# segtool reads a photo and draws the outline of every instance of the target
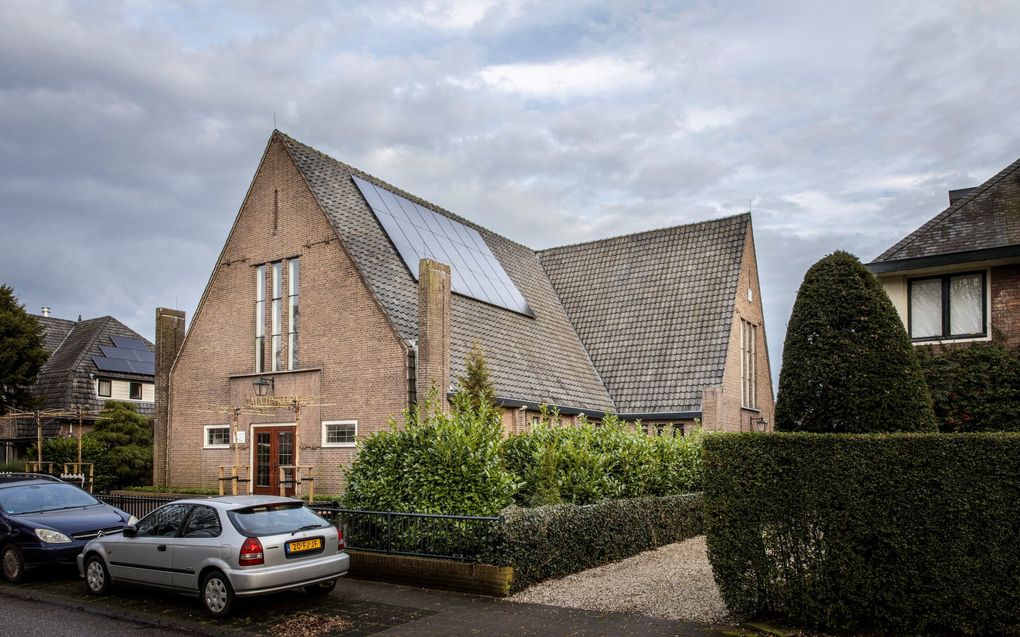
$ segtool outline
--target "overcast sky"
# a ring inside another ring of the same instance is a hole
[[[31,312],[46,304],[60,317],[113,315],[151,339],[156,305],[194,309],[275,124],[296,138],[535,249],[752,211],[773,373],[778,374],[786,323],[803,273],[816,259],[839,248],[868,261],[946,206],[948,189],[976,185],[1020,156],[1020,4],[1014,1],[793,3],[721,2],[390,2],[70,3],[31,1],[0,4],[0,275]]]

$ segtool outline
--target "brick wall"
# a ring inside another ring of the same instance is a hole
[[[432,391],[436,392],[438,406],[444,411],[449,410],[449,404],[445,397],[450,386],[451,318],[451,270],[449,265],[423,258],[419,264],[419,285],[418,324],[419,332],[417,374],[417,393],[420,402],[426,400]]]
[[[167,473],[166,454],[168,415],[168,396],[170,371],[185,338],[185,315],[183,311],[164,308],[156,308],[155,355],[155,392],[153,485],[166,486]]]
[[[992,337],[994,341],[1009,346],[1020,346],[1020,263],[991,268],[991,315]]]
[[[300,431],[302,463],[316,465],[316,491],[335,493],[342,487],[338,467],[353,461],[354,448],[321,448],[321,420],[357,420],[359,438],[386,427],[388,418],[407,407],[406,350],[279,141],[273,139],[265,155],[209,281],[170,380],[169,486],[216,488],[219,465],[233,465],[233,451],[203,449],[203,425],[230,424],[230,407],[255,395],[249,378],[238,380],[242,375],[254,373],[255,301],[256,265],[284,259],[282,316],[284,340],[288,331],[286,259],[300,257],[300,283],[299,368],[311,371],[270,373],[271,283],[267,266],[266,349],[264,368],[274,380],[276,395],[318,387],[320,406],[304,412]],[[237,451],[247,465],[252,424],[295,421],[289,409],[271,413],[242,415],[240,425],[246,432],[246,443]]]
[[[725,370],[721,386],[706,389],[703,395],[702,422],[706,429],[725,431],[752,431],[752,418],[764,417],[768,422],[768,428],[772,428],[774,409],[774,399],[759,281],[752,229],[748,226],[743,254],[732,323],[730,330]],[[756,410],[742,409],[741,346],[741,319],[757,326],[756,387]],[[748,299],[749,288],[752,294]]]

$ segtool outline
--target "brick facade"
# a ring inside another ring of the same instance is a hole
[[[407,405],[407,350],[363,280],[281,143],[272,139],[202,297],[192,325],[171,376],[169,394],[169,486],[216,488],[219,465],[234,465],[232,449],[203,449],[204,425],[230,424],[230,409],[253,397],[256,265],[284,261],[282,316],[284,341],[288,332],[286,304],[287,260],[300,257],[299,368],[297,372],[270,372],[270,281],[267,286],[265,375],[274,379],[274,395],[313,394],[317,404],[302,411],[300,438],[301,463],[316,465],[316,491],[337,492],[342,485],[338,466],[352,462],[354,448],[321,448],[321,420],[357,420],[358,437],[386,428],[390,414],[399,414]],[[267,413],[239,415],[239,429],[246,432],[246,442],[237,446],[242,465],[249,464],[252,425],[295,422],[291,409]]]
[[[990,309],[992,337],[993,341],[1012,347],[1020,346],[1020,264],[1013,264],[991,268],[991,305]]]
[[[702,422],[705,429],[716,431],[751,431],[757,429],[751,419],[764,418],[767,422],[768,431],[772,429],[774,410],[774,399],[756,258],[752,230],[748,227],[741,263],[739,281],[729,336],[725,369],[721,386],[706,388],[703,394],[702,413]],[[756,341],[756,409],[747,409],[742,406],[741,320],[751,323],[757,327]]]

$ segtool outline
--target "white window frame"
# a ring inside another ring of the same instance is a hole
[[[741,365],[741,405],[742,409],[757,410],[757,339],[758,325],[745,319],[741,319],[740,351]]]
[[[232,438],[230,430],[231,429],[230,425],[218,424],[216,425],[207,425],[203,427],[203,449],[229,449],[231,445],[229,441]],[[213,429],[226,429],[228,433],[228,443],[224,444],[209,444],[209,432]]]
[[[321,426],[321,446],[324,448],[350,448],[355,447],[358,434],[358,420],[331,420],[329,421],[322,421]],[[354,436],[355,440],[350,442],[327,442],[328,425],[354,425]]]

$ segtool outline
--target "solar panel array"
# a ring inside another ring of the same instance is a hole
[[[417,281],[420,259],[427,258],[447,264],[451,269],[451,285],[453,292],[530,316],[534,315],[530,307],[478,231],[355,176],[353,179],[413,276]]]
[[[115,346],[99,345],[104,356],[92,356],[92,360],[98,369],[102,371],[148,375],[155,375],[155,364],[154,353],[148,350],[146,343],[140,339],[128,337],[110,336]]]

